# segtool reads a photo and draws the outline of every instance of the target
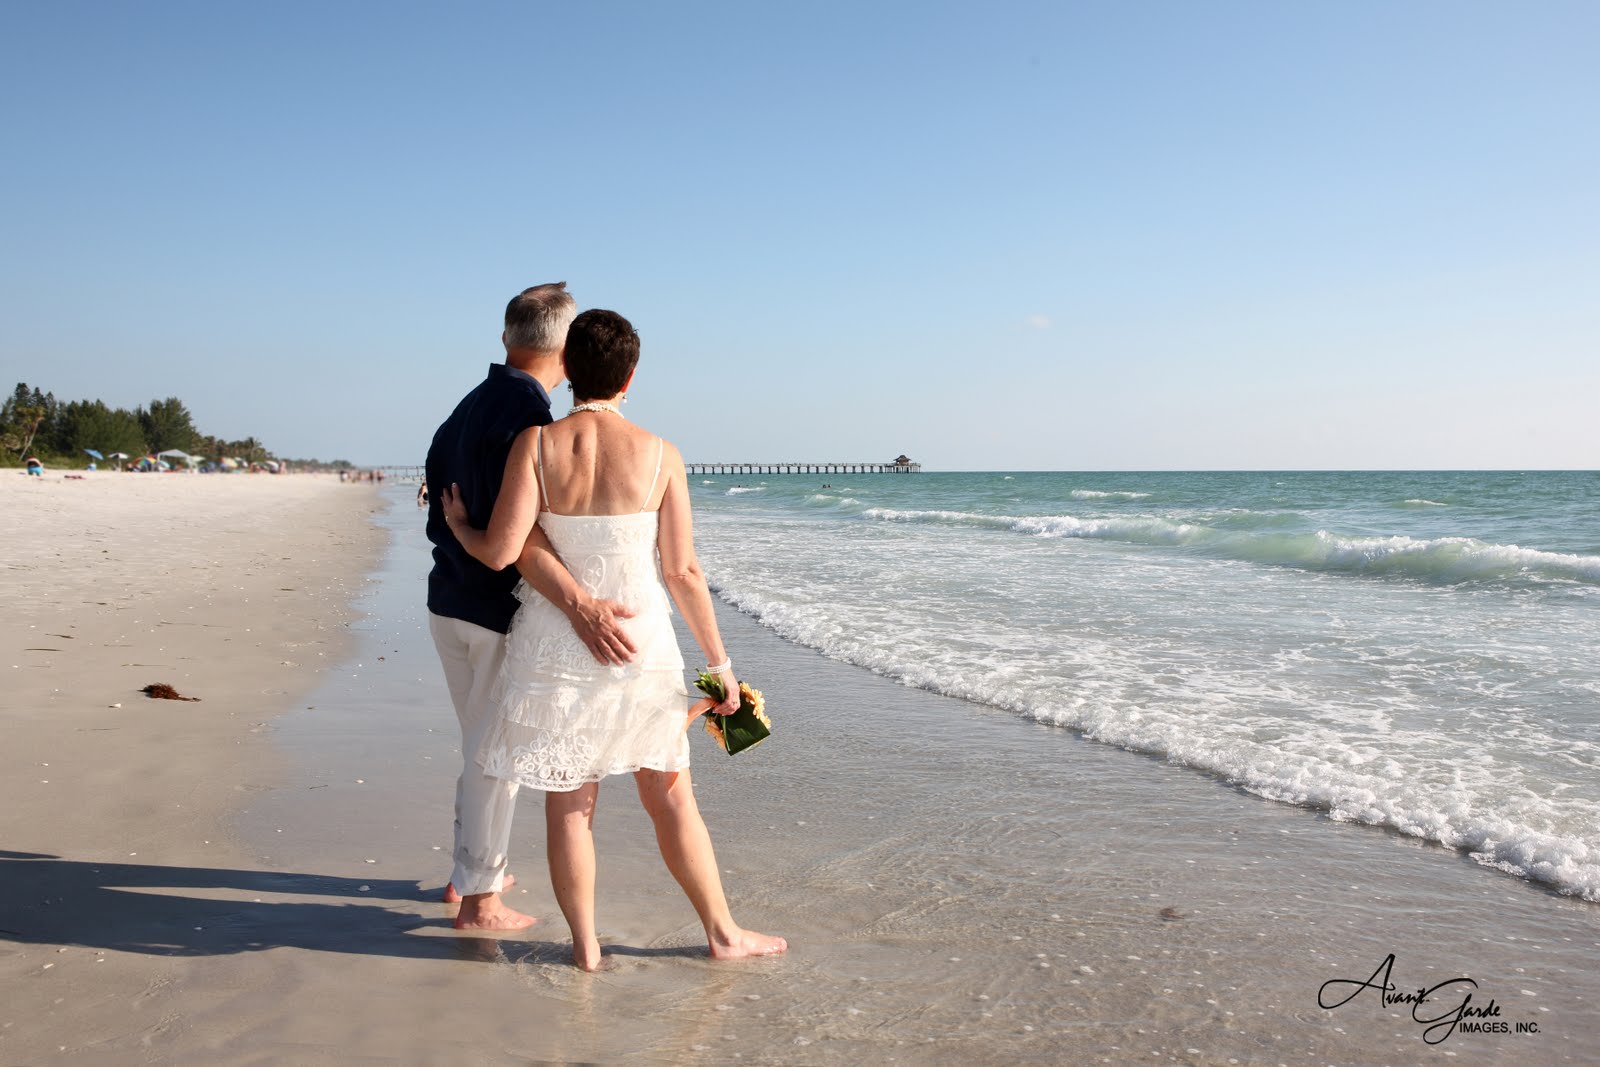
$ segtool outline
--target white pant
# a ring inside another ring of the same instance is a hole
[[[463,767],[456,790],[452,881],[459,894],[469,895],[501,891],[518,784],[485,776],[475,758],[485,734],[499,712],[491,698],[504,656],[505,635],[475,624],[430,613],[430,628],[461,728]]]

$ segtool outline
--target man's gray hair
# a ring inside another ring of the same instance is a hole
[[[563,281],[530,287],[511,299],[505,311],[505,344],[508,349],[525,349],[545,352],[558,351],[564,348],[567,332],[577,313],[576,304]]]

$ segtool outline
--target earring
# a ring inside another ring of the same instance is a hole
[[[624,393],[619,396],[619,403],[624,404],[628,402],[628,397],[626,393]]]

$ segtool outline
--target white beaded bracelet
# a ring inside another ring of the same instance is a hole
[[[706,672],[710,674],[718,674],[731,669],[731,657],[718,665],[713,666],[707,665]]]

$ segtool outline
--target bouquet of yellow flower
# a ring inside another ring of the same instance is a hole
[[[741,682],[739,687],[740,703],[739,709],[729,715],[718,715],[709,711],[705,713],[705,731],[731,756],[762,741],[771,733],[771,722],[765,712],[763,693]],[[726,697],[726,687],[717,675],[701,671],[696,682],[697,689],[720,704]]]

